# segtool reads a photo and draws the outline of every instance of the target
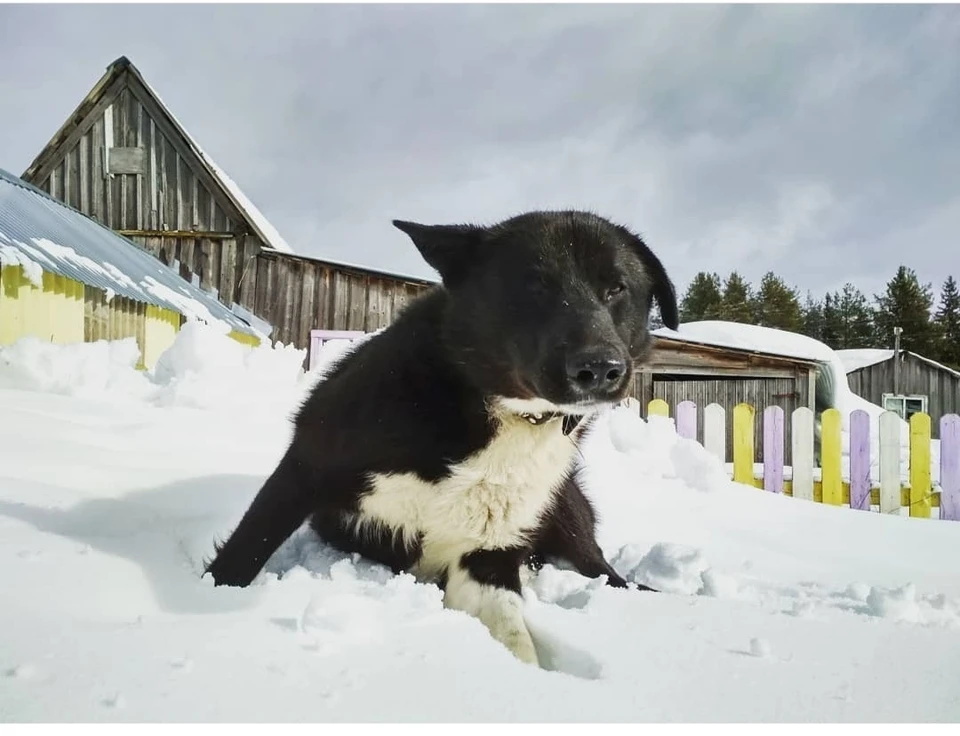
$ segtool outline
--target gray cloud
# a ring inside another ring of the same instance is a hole
[[[127,54],[188,129],[301,253],[419,275],[430,273],[389,219],[490,222],[532,207],[591,207],[644,233],[681,285],[698,270],[738,271],[755,280],[772,268],[802,289],[821,293],[851,279],[869,293],[878,291],[902,261],[938,286],[947,272],[960,273],[960,9],[949,6],[344,6],[0,6],[0,166],[20,173],[112,59]]]

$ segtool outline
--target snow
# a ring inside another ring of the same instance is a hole
[[[277,251],[293,254],[293,249],[270,222],[245,194],[235,182],[225,173],[195,141],[191,140],[198,153],[209,165],[224,186],[230,193],[244,212],[250,217],[265,238],[267,246]]]
[[[265,239],[265,244],[274,250],[286,253],[295,253],[292,248],[263,214],[243,192],[239,186],[214,161],[210,156],[197,142],[163,102],[157,92],[139,75],[140,80],[164,110],[199,157],[204,160],[239,207],[250,219]]]
[[[875,364],[883,362],[890,359],[894,355],[894,350],[880,349],[848,349],[835,351],[843,364],[846,373],[850,373]]]
[[[836,351],[848,373],[888,360],[893,357],[895,351],[882,349],[850,349]],[[924,356],[907,351],[901,351],[901,354],[909,354],[917,359],[951,375],[960,377],[960,372]]]
[[[960,527],[952,523],[856,512],[770,494],[727,481],[720,464],[695,443],[677,437],[670,420],[615,409],[603,418],[584,446],[586,484],[601,516],[599,541],[618,571],[629,579],[663,585],[662,594],[614,589],[549,564],[524,588],[526,614],[547,671],[520,664],[468,615],[443,609],[440,590],[361,559],[332,551],[302,529],[270,559],[265,573],[247,590],[217,588],[199,574],[214,539],[230,531],[288,445],[291,413],[318,375],[303,374],[288,347],[234,348],[220,332],[197,324],[184,330],[152,375],[133,371],[129,343],[55,346],[27,340],[0,351],[0,571],[5,593],[0,612],[0,721],[845,721],[956,721],[960,715],[955,683],[960,680]],[[923,682],[924,697],[905,697],[904,682]]]
[[[262,339],[267,336],[259,329],[249,328],[245,322],[217,302],[215,297],[206,296],[197,289],[189,290],[185,281],[179,293],[148,274],[135,278],[108,261],[99,262],[78,252],[73,247],[61,244],[45,237],[32,237],[29,242],[16,239],[0,230],[0,262],[4,265],[21,265],[27,279],[38,288],[43,288],[42,277],[44,269],[67,275],[103,289],[108,303],[119,293],[138,301],[156,304],[179,312],[189,319],[199,319],[225,332],[237,328],[252,332]],[[83,275],[78,277],[62,268],[63,264],[68,264]],[[161,264],[157,261],[155,268],[158,276],[163,278]],[[219,310],[227,319],[216,316],[211,308]]]
[[[824,344],[812,338],[799,334],[773,328],[715,320],[707,320],[679,324],[679,329],[675,331],[665,327],[655,330],[653,334],[667,338],[716,346],[817,361],[833,359],[833,351]]]
[[[29,282],[38,288],[43,288],[42,275],[43,271],[42,266],[32,259],[25,253],[8,245],[4,245],[2,240],[6,239],[1,231],[0,233],[0,265],[7,266],[14,266],[18,265],[22,267],[25,276]]]
[[[870,425],[871,480],[875,485],[879,485],[879,420],[885,409],[860,397],[851,391],[846,377],[848,371],[840,351],[834,351],[825,344],[807,336],[767,327],[719,321],[702,321],[680,324],[678,332],[663,327],[652,334],[672,339],[815,361],[820,364],[817,382],[817,399],[840,411],[841,419],[842,470],[845,479],[849,479],[850,415],[858,409],[868,413]],[[902,481],[909,481],[909,423],[900,420]],[[932,479],[935,484],[939,482],[939,441],[932,441],[931,446],[931,467]],[[758,464],[754,467],[758,477],[762,477],[762,465]],[[791,469],[787,468],[786,478],[791,477]]]

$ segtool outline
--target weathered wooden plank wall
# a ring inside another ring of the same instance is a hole
[[[133,83],[122,85],[74,137],[71,146],[49,172],[42,172],[39,188],[111,228],[120,231],[180,231],[232,233],[242,218],[230,202],[218,192],[218,187],[201,167],[196,167],[194,154],[175,132],[147,94]]]
[[[273,253],[262,253],[255,258],[255,267],[247,272],[253,284],[254,296],[253,305],[243,304],[275,327],[273,339],[302,348],[309,348],[309,334],[311,329],[375,331],[390,324],[406,304],[429,289],[429,285],[404,281],[385,275],[342,270],[331,264]]]
[[[919,394],[928,396],[928,413],[932,420],[934,437],[939,438],[939,419],[945,415],[960,413],[960,378],[922,361],[907,353],[902,356],[900,376],[900,393],[905,394]],[[883,393],[892,393],[894,389],[894,364],[892,359],[857,370],[847,375],[848,384],[852,392],[872,403],[882,406]]]

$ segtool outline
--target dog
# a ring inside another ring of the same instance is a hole
[[[539,660],[522,611],[521,569],[554,559],[567,562],[582,574],[621,588],[628,586],[605,559],[595,536],[596,515],[577,473],[577,443],[599,411],[626,398],[635,369],[648,358],[651,344],[647,321],[655,299],[666,326],[676,329],[678,318],[675,288],[660,261],[637,234],[591,212],[572,211],[530,211],[494,225],[426,225],[394,219],[442,282],[408,305],[390,326],[346,354],[313,389],[295,416],[295,431],[289,447],[226,542],[215,544],[215,557],[205,567],[216,585],[245,586],[251,583],[277,548],[306,521],[326,543],[440,585],[446,607],[471,613],[520,661],[536,665]]]

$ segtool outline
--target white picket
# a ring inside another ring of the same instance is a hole
[[[726,422],[725,411],[722,405],[716,403],[712,403],[703,408],[703,444],[706,450],[716,456],[722,462],[726,462]]]
[[[900,464],[901,442],[901,420],[898,414],[890,411],[886,411],[881,414],[879,422],[879,462],[880,484],[880,513],[888,513],[899,514],[901,509],[901,479]]]
[[[798,407],[792,414],[792,497],[813,501],[814,497],[814,479],[813,470],[815,466],[814,449],[814,413],[809,407]]]

